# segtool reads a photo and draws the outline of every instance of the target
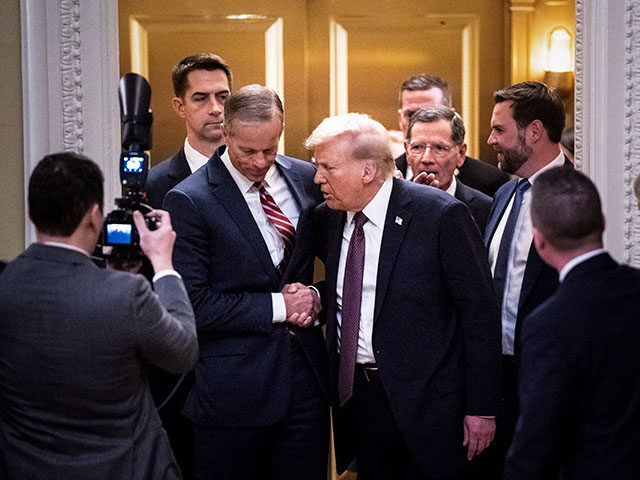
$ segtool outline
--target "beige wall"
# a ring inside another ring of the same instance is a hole
[[[0,39],[0,98],[2,105],[2,112],[0,118],[0,260],[10,260],[24,250],[24,175],[22,109],[21,56],[20,0],[3,0],[0,4],[0,29],[3,33]]]

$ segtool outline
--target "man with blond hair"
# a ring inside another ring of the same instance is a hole
[[[307,148],[313,149],[317,170],[314,181],[320,185],[326,202],[316,208],[317,230],[327,273],[323,299],[326,316],[338,471],[344,471],[355,455],[360,479],[464,478],[467,460],[483,450],[492,441],[500,392],[500,332],[498,311],[480,234],[466,206],[443,191],[392,178],[395,166],[384,127],[364,114],[349,114],[324,120],[306,141]]]

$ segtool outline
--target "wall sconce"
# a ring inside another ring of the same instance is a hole
[[[573,92],[573,51],[572,38],[570,32],[564,27],[555,27],[549,34],[547,41],[547,66],[544,76],[544,82],[550,87],[555,89],[560,97],[564,100]]]

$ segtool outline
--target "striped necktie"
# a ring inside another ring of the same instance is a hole
[[[255,186],[257,187],[260,195],[260,200],[264,211],[268,219],[278,231],[283,242],[284,248],[284,257],[278,268],[282,274],[285,271],[292,254],[295,242],[295,229],[289,220],[276,203],[272,196],[266,190],[263,183],[256,182]]]

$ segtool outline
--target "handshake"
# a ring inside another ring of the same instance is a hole
[[[285,285],[282,291],[286,308],[286,322],[302,327],[307,327],[313,323],[317,318],[322,308],[319,296],[317,292],[314,288],[308,287],[300,283],[294,283]]]

